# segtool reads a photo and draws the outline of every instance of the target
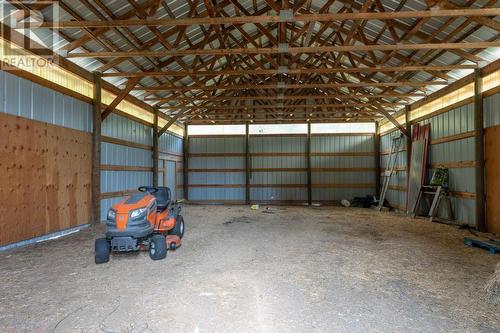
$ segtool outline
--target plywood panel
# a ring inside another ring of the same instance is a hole
[[[35,237],[89,222],[90,216],[91,146],[91,135],[88,133],[0,113],[0,183],[0,246],[14,242]]]
[[[499,202],[500,198],[500,126],[485,128],[485,148],[486,170],[486,200],[487,222],[488,231],[495,233],[500,234],[500,206]]]

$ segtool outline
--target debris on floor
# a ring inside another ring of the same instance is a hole
[[[341,205],[345,207],[350,207],[351,204],[349,200],[344,199],[342,200],[341,201]]]
[[[257,204],[253,204],[255,205],[251,205],[251,209],[254,210],[258,210],[259,209],[259,205]]]
[[[224,225],[226,225],[234,223],[250,223],[254,222],[252,219],[246,216],[241,216],[237,217],[234,217],[230,219],[227,221],[223,222]]]
[[[274,214],[274,211],[270,208],[272,207],[267,207],[262,211],[263,213]]]
[[[486,296],[488,301],[493,304],[500,304],[500,262],[496,267],[495,271],[492,275],[490,279],[488,281],[484,289],[485,289]]]

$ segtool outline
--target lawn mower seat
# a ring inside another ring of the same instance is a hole
[[[156,200],[157,207],[157,211],[161,212],[162,211],[164,210],[169,206],[171,198],[171,193],[170,188],[166,187],[157,187],[141,186],[140,188],[139,186],[139,191],[143,192],[147,192],[154,196]]]
[[[171,199],[171,195],[170,188],[166,187],[157,187],[158,191],[157,192],[152,194],[156,199],[157,205],[157,209],[158,211],[162,211],[166,209],[170,203]]]

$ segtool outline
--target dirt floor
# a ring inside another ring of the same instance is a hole
[[[470,235],[468,231],[420,220],[413,220],[393,214],[353,208],[337,208],[273,207],[269,210],[254,211],[245,206],[185,206],[186,231],[183,246],[175,252],[170,252],[165,261],[151,261],[147,253],[113,255],[109,263],[95,266],[93,253],[94,239],[103,233],[103,227],[83,231],[68,237],[0,254],[0,331],[5,332],[254,332],[366,332],[500,332],[500,305],[487,302],[483,288],[500,258],[484,250],[463,246],[463,237]]]

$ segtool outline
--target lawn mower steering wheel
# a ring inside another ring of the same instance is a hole
[[[153,194],[157,192],[158,192],[158,188],[154,187],[152,187],[142,186],[137,189],[141,192],[147,192],[151,194]]]

